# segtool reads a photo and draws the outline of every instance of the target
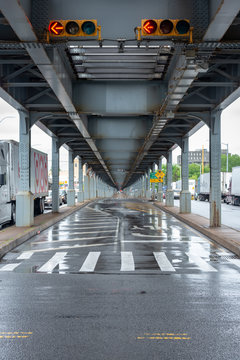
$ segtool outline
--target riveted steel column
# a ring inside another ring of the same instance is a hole
[[[161,182],[158,183],[158,188],[157,199],[158,201],[163,202],[163,183]],[[162,157],[160,157],[159,159],[158,168],[160,172],[162,169]]]
[[[174,206],[174,194],[173,192],[171,182],[172,184],[172,151],[170,150],[167,154],[167,183],[166,200],[166,206]]]
[[[150,181],[150,177],[151,169],[152,168],[148,167],[147,177],[146,182],[147,180],[147,184],[146,189],[147,189],[146,193],[146,197],[149,201],[151,198],[151,192]]]
[[[56,137],[52,137],[52,212],[56,213],[59,212],[59,151],[58,140]]]
[[[19,185],[19,190],[16,196],[16,226],[29,226],[33,225],[34,221],[33,217],[34,213],[34,204],[33,195],[30,190],[31,188],[31,139],[30,124],[28,114],[21,111],[19,111],[20,124],[19,129],[20,133],[19,154],[20,180]]]
[[[75,198],[74,181],[74,160],[73,151],[71,150],[69,150],[69,167],[68,174],[69,178],[68,183],[67,200],[67,206],[74,206],[75,204]]]
[[[191,213],[191,194],[189,190],[189,174],[188,157],[189,145],[189,141],[188,137],[184,137],[183,139],[182,137],[182,143],[181,164],[181,174],[182,180],[181,178],[182,188],[180,194],[180,213]]]
[[[88,171],[88,167],[86,164],[86,175],[84,177],[84,200],[89,200],[89,176],[87,175]]]
[[[77,200],[78,202],[82,202],[84,201],[83,186],[83,177],[82,164],[82,160],[80,156],[78,156],[78,174],[79,186],[77,194]]]
[[[215,111],[211,114],[209,135],[210,137],[210,227],[220,227],[221,225],[221,164],[221,111]]]

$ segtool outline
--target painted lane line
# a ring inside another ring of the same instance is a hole
[[[109,228],[114,227],[115,229],[115,224],[111,225],[112,226],[108,225],[96,226],[80,227],[82,226],[78,227],[71,227],[71,230],[78,230],[87,229],[91,228],[89,229],[93,229],[98,228],[96,229]],[[52,230],[52,232],[56,232],[63,231],[65,232],[70,230],[68,229],[64,229],[60,228],[60,229],[57,230],[57,229]]]
[[[227,259],[227,261],[235,265],[239,268],[240,268],[240,259]]]
[[[134,259],[133,256],[132,252],[123,252],[122,250],[121,255],[121,267],[120,271],[134,271],[135,269]]]
[[[97,231],[99,230],[93,231],[89,231],[85,232],[87,231],[82,232],[78,231],[80,232],[68,232],[68,235],[81,234],[91,234],[95,233],[93,234],[99,233],[114,232],[115,232],[115,229],[111,229],[113,230],[103,230]],[[60,235],[63,236],[65,235]]]
[[[0,269],[0,271],[13,271],[16,267],[20,265],[22,263],[11,263],[13,264],[8,264],[4,266]]]
[[[175,272],[176,271],[175,268],[174,268],[164,252],[153,252],[155,258],[161,271]]]
[[[43,245],[49,243],[67,242],[76,241],[81,241],[94,240],[103,239],[114,238],[114,236],[100,236],[98,237],[81,238],[66,239],[62,239],[46,241],[33,242],[32,244],[39,244]],[[98,246],[98,244],[95,244],[95,246]]]
[[[100,256],[101,252],[89,252],[89,253],[82,266],[79,271],[80,272],[93,272],[96,266],[98,260]]]
[[[79,245],[79,244],[68,246],[63,245],[63,246],[48,248],[46,248],[34,250],[34,253],[36,253],[52,251],[60,250],[71,249],[81,248],[94,247],[107,246],[116,244],[113,242],[111,243],[99,243]]]
[[[31,258],[32,254],[33,256],[33,251],[25,251],[24,253],[23,251],[21,255],[17,257],[18,260],[23,259],[27,259]]]
[[[56,252],[56,254],[48,261],[42,266],[38,269],[38,272],[52,272],[55,267],[62,261],[67,254],[67,252]]]
[[[189,258],[189,262],[195,263],[202,271],[214,272],[218,272],[219,271],[210,265],[203,259],[200,256],[194,255],[190,253],[186,253],[186,254]]]

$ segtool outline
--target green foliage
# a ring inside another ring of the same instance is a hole
[[[228,171],[231,172],[232,172],[232,167],[239,166],[240,166],[240,156],[236,154],[230,155],[229,153],[228,158]],[[221,170],[222,172],[226,172],[227,166],[227,155],[221,155]]]

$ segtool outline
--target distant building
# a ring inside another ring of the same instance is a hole
[[[189,165],[193,163],[200,164],[202,163],[202,154],[204,151],[204,163],[205,165],[209,164],[210,155],[208,150],[206,149],[198,149],[194,151],[189,151],[188,156]],[[180,165],[181,165],[181,155],[178,155],[177,158],[177,164]],[[222,155],[227,155],[227,149],[222,149],[221,152]]]

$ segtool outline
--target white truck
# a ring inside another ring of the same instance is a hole
[[[240,166],[238,166],[232,168],[232,177],[230,181],[229,192],[225,200],[226,203],[240,206]]]
[[[180,193],[182,188],[182,180],[178,180],[175,184],[176,184],[174,190],[174,198],[176,199],[180,197]],[[194,197],[195,193],[195,181],[194,179],[190,179],[188,180],[189,186],[189,192],[190,192],[192,197]]]
[[[199,178],[198,179],[197,193],[197,197],[200,201],[204,201],[208,200],[209,202],[210,186],[210,173],[204,173],[206,174],[201,174]],[[222,200],[226,201],[226,197],[228,193],[229,184],[231,177],[231,173],[227,172],[221,172],[221,196]]]
[[[10,140],[0,140],[0,228],[5,223],[10,222],[15,223],[16,195],[19,190],[20,178],[19,155],[19,145],[16,141]],[[34,149],[31,149],[31,172],[30,183],[31,185],[30,190],[34,196],[34,215],[43,213],[44,209],[44,200],[48,193],[48,158],[46,154]]]

